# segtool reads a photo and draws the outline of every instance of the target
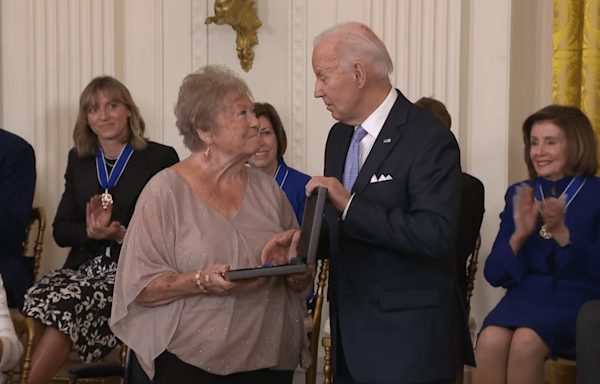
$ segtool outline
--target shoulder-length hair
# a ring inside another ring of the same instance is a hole
[[[98,137],[92,130],[88,123],[87,116],[90,107],[97,104],[99,92],[104,92],[107,98],[111,100],[125,105],[132,115],[128,119],[128,135],[127,139],[130,143],[133,149],[138,150],[145,149],[148,145],[147,140],[144,136],[145,130],[145,123],[140,114],[139,109],[133,100],[129,91],[121,82],[110,76],[101,76],[93,79],[86,87],[83,91],[80,97],[79,110],[73,133],[73,138],[76,150],[79,157],[91,157],[96,156],[98,146],[100,145]]]
[[[255,107],[254,111],[257,118],[264,117],[268,119],[272,126],[276,137],[277,147],[277,159],[281,158],[284,154],[286,150],[287,146],[287,137],[282,123],[280,117],[275,109],[271,104],[267,103],[255,103],[254,106]]]
[[[216,65],[207,65],[202,67],[195,73],[186,76],[179,90],[178,99],[174,109],[176,120],[176,125],[183,138],[184,145],[191,151],[198,151],[204,148],[205,144],[200,138],[197,131],[199,129],[204,132],[216,133],[217,127],[217,117],[226,107],[226,100],[234,100],[245,95],[252,101],[252,95],[246,83],[231,70],[224,66]]]
[[[523,124],[523,137],[525,145],[524,156],[528,169],[530,179],[534,180],[538,177],[530,156],[531,144],[531,130],[536,123],[543,122],[551,122],[561,129],[565,135],[567,143],[567,160],[563,173],[567,176],[573,176],[580,175],[586,177],[594,175],[597,171],[598,167],[597,138],[590,121],[584,113],[579,109],[571,106],[549,105],[536,112],[527,118]]]

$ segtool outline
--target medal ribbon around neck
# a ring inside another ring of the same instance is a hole
[[[105,192],[101,194],[101,200],[103,209],[107,209],[108,205],[113,202],[113,199],[109,192],[117,183],[125,168],[131,156],[134,151],[129,142],[127,142],[120,154],[111,172],[110,177],[107,176],[108,172],[105,164],[103,152],[101,146],[99,146],[96,158],[96,164],[98,180]]]
[[[571,181],[559,197],[559,200],[564,194],[565,198],[565,211],[572,201],[577,195],[584,185],[586,180],[581,176],[575,176]],[[540,182],[539,184],[539,177],[535,182],[535,200],[543,203],[545,200],[544,194]],[[547,231],[545,223],[541,228],[539,232],[540,236],[545,239],[549,239],[553,236]],[[540,215],[542,212],[540,208]]]
[[[276,181],[280,188],[283,188],[283,184],[284,184],[287,178],[289,172],[286,168],[285,172],[280,172],[281,170],[281,165],[279,165],[276,171],[276,173],[274,177],[275,181]]]

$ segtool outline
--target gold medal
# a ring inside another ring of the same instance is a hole
[[[552,237],[552,235],[547,231],[545,223],[541,228],[539,232],[540,236],[545,239],[551,239]]]
[[[105,211],[108,207],[108,205],[114,202],[112,196],[108,191],[108,189],[105,189],[105,192],[100,195],[102,206],[102,207]]]

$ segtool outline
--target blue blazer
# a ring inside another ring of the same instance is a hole
[[[305,187],[311,177],[292,168],[287,166],[281,157],[278,162],[278,167],[274,177],[280,187],[284,192],[293,208],[299,224],[302,224],[303,215],[306,199]]]
[[[461,186],[461,172],[458,146],[452,133],[430,112],[414,106],[398,91],[398,97],[352,189],[354,196],[345,219],[341,220],[341,213],[328,204],[325,215],[329,236],[331,321],[334,377],[337,371],[342,347],[346,365],[355,381],[363,383],[406,383],[429,382],[455,377],[465,364],[474,362],[466,315],[456,280],[454,251]],[[352,126],[337,122],[330,131],[326,146],[324,175],[342,179],[346,156],[354,130]],[[382,174],[392,176],[393,180],[371,183],[372,176],[379,178]]]
[[[23,297],[26,291],[34,282],[33,270],[34,266],[33,258],[24,258],[22,244],[25,239],[30,211],[31,211],[34,194],[36,177],[35,158],[34,150],[25,140],[0,128],[0,269],[6,290],[9,308],[20,308],[23,303]]]

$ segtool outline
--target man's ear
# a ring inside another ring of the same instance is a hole
[[[356,83],[359,89],[363,89],[366,83],[367,72],[366,67],[362,62],[359,61],[354,63],[352,70],[353,70],[353,75],[355,78]]]

